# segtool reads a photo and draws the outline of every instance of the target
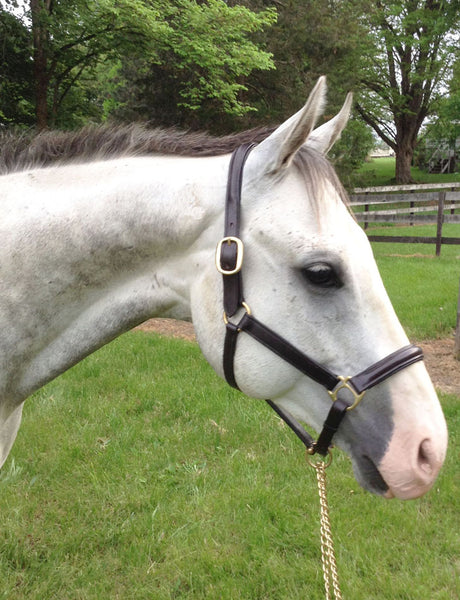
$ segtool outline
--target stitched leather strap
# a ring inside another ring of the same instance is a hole
[[[324,456],[327,454],[332,443],[332,438],[337,431],[341,423],[347,412],[350,405],[342,399],[338,398],[332,404],[317,441],[313,443],[314,452]]]
[[[291,429],[304,444],[308,448],[306,449],[312,448],[315,444],[314,440],[310,434],[299,424],[297,420],[293,418],[291,414],[284,410],[271,400],[267,399],[266,402],[280,417]]]
[[[226,334],[224,342],[223,363],[224,375],[228,384],[237,389],[239,388],[236,382],[234,371],[234,359],[239,331],[237,326],[230,322],[226,323]]]
[[[244,165],[250,152],[256,144],[245,144],[236,149],[231,158],[229,169],[229,175],[227,184],[225,217],[224,238],[230,237],[239,238],[240,220],[241,193],[243,170]],[[243,296],[242,275],[240,270],[237,273],[223,276],[224,294],[224,309],[228,317],[233,316],[241,305],[243,301]],[[221,244],[221,255],[220,257],[221,265],[225,270],[230,271],[235,269],[237,263],[238,245],[234,242],[230,242]]]
[[[265,325],[251,315],[246,313],[238,324],[238,329],[247,333],[252,337],[306,375],[329,390],[333,390],[340,381],[337,376],[327,369],[299,350],[289,342]]]
[[[394,352],[383,359],[375,363],[357,375],[353,376],[349,381],[357,392],[358,394],[367,390],[382,382],[391,376],[418,361],[423,360],[423,352],[421,348],[414,345],[410,344]]]
[[[326,368],[309,357],[251,315],[246,313],[237,325],[228,324],[226,340],[231,339],[233,355],[224,351],[224,362],[227,380],[237,387],[233,369],[233,357],[236,350],[236,343],[239,332],[245,332],[307,376],[331,391],[342,381]],[[423,351],[418,347],[411,344],[398,350],[359,373],[347,381],[359,394],[379,384],[397,372],[418,361],[423,359]],[[332,404],[317,442],[309,435],[293,416],[270,400],[266,401],[287,424],[308,448],[314,447],[315,453],[326,455],[331,444],[333,437],[351,405],[340,395]]]

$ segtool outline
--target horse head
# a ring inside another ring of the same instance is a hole
[[[407,344],[408,340],[387,296],[367,238],[347,208],[346,195],[325,155],[340,135],[347,122],[352,100],[349,94],[339,115],[314,129],[324,107],[325,79],[321,78],[303,108],[249,153],[242,176],[240,237],[244,244],[243,269],[245,305],[238,312],[250,311],[260,321],[281,333],[287,341],[336,373],[346,376],[360,372]],[[433,385],[422,362],[416,362],[367,391],[364,399],[344,419],[334,439],[351,457],[356,478],[363,487],[380,495],[405,499],[421,496],[430,489],[444,460],[447,443],[446,425]],[[252,337],[243,333],[239,338],[233,361],[234,376],[238,386],[246,395],[271,401],[319,431],[332,402],[321,385],[302,373]],[[222,278],[210,260],[192,289],[192,314],[199,342],[205,356],[219,375],[225,375],[222,361],[226,329],[222,321]],[[215,232],[223,230],[223,211],[214,227]]]

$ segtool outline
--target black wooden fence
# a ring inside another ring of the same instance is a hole
[[[440,255],[442,244],[460,244],[460,237],[443,237],[443,224],[448,223],[460,223],[460,183],[450,183],[448,184],[427,184],[362,188],[356,188],[350,198],[352,207],[357,220],[364,223],[364,228],[368,229],[369,223],[397,223],[409,225],[436,224],[436,237],[385,235],[367,235],[371,241],[382,242],[423,243],[436,243],[436,256]]]

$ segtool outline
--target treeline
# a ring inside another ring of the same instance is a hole
[[[412,0],[372,3],[362,0],[118,0],[2,0],[0,15],[0,123],[5,127],[74,128],[88,123],[146,121],[153,126],[173,126],[190,129],[203,129],[218,134],[281,121],[300,108],[319,75],[327,74],[330,90],[328,112],[332,116],[350,89],[356,93],[355,117],[336,152],[348,173],[364,158],[373,140],[368,126],[397,152],[397,177],[404,182],[422,123],[435,111],[441,95],[449,88],[455,96],[455,65],[458,59],[458,26],[460,10],[458,1]]]

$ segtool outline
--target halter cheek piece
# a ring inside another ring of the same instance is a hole
[[[242,272],[244,247],[239,235],[242,178],[244,163],[255,144],[247,144],[236,149],[231,158],[227,187],[224,238],[219,242],[216,252],[216,267],[223,277],[224,320],[226,327],[226,334],[224,343],[223,364],[225,378],[230,385],[238,389],[234,371],[234,359],[239,333],[245,332],[307,376],[326,388],[332,400],[332,405],[316,442],[290,414],[269,399],[268,403],[304,443],[309,453],[327,454],[333,437],[347,412],[357,406],[367,390],[382,382],[394,374],[412,364],[423,359],[422,349],[413,345],[408,345],[387,356],[353,377],[338,376],[302,352],[281,336],[255,318],[243,297]],[[338,392],[346,388],[352,394],[353,402],[347,402]],[[246,311],[238,323],[233,323],[229,319],[241,309]]]

